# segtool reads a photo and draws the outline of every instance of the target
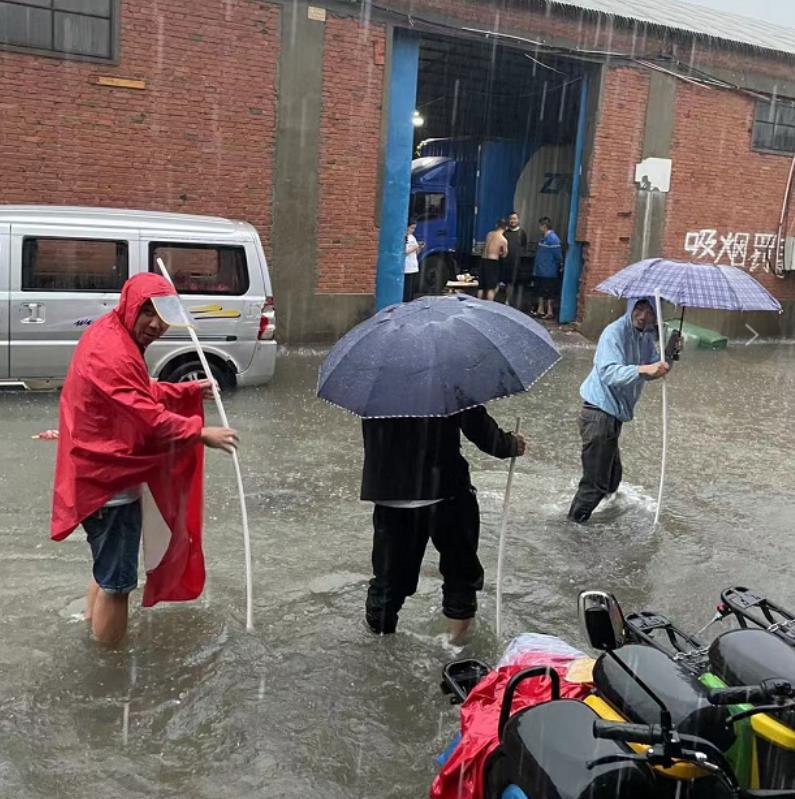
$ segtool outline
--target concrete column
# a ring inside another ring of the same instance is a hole
[[[279,64],[278,109],[273,187],[273,225],[271,237],[271,269],[277,313],[277,336],[281,342],[324,341],[336,338],[372,311],[372,296],[316,294],[318,249],[319,164],[322,103],[325,23],[321,15],[308,13],[310,4],[304,0],[294,0],[282,6],[281,50]]]
[[[641,159],[652,157],[671,158],[674,121],[675,117],[676,78],[656,72],[651,72],[650,85]],[[630,250],[632,262],[651,257],[662,257],[667,197],[664,193],[638,188],[634,213],[634,227]]]
[[[279,66],[278,109],[273,194],[272,270],[280,340],[306,339],[302,326],[311,313],[316,282],[317,232],[316,224],[319,192],[318,165],[323,73],[324,23],[308,19],[308,3],[297,0],[282,6],[281,52]]]

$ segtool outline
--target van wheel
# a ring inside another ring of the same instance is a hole
[[[166,382],[177,383],[205,379],[206,375],[201,364],[197,359],[180,363],[174,367],[166,370],[162,375],[160,379]],[[211,361],[210,366],[213,377],[224,391],[235,387],[235,380],[229,369],[223,367]]]

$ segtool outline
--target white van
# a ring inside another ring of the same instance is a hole
[[[273,294],[265,256],[256,230],[248,223],[197,215],[77,207],[0,205],[0,382],[15,382],[31,386],[62,382],[81,332],[93,321],[117,305],[124,280],[140,272],[157,271],[156,258],[162,258],[196,324],[196,329],[216,379],[225,387],[255,385],[269,381],[274,374],[276,350]],[[146,357],[152,376],[171,382],[190,379],[203,373],[187,332],[173,329],[147,349]]]

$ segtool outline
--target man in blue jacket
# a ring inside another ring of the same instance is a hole
[[[674,354],[680,350],[680,335],[674,331],[666,348],[666,360],[660,360],[657,349],[656,316],[653,299],[629,300],[626,314],[606,327],[599,339],[592,370],[579,389],[583,402],[578,422],[583,443],[582,452],[583,475],[568,514],[569,518],[580,523],[587,521],[601,500],[618,489],[622,476],[622,469],[618,444],[623,423],[632,420],[635,407],[645,382],[663,377],[669,372]]]
[[[552,223],[550,217],[544,216],[539,219],[539,226],[543,236],[539,242],[535,258],[533,271],[535,288],[538,296],[538,307],[535,315],[544,319],[555,320],[554,305],[559,293],[560,275],[562,263],[562,248],[560,239],[552,228]]]

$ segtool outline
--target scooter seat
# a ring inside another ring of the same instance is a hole
[[[530,797],[555,797],[559,799],[583,799],[594,796],[597,785],[600,796],[609,796],[618,799],[635,799],[652,795],[652,782],[649,770],[641,763],[628,761],[598,765],[589,768],[589,763],[606,756],[631,754],[631,750],[621,742],[594,738],[593,723],[599,716],[586,705],[576,700],[555,700],[521,710],[510,718],[504,729],[501,745],[503,755],[501,769],[508,783],[518,786]]]
[[[650,687],[670,712],[673,724],[678,732],[705,737],[725,752],[736,740],[731,726],[727,724],[730,709],[710,705],[707,690],[688,669],[653,647],[642,645],[627,645],[616,651],[613,657],[604,654],[599,657],[594,668],[594,684],[599,695],[626,719],[634,723],[651,724],[660,722],[660,707],[652,698],[613,658],[618,658]]]
[[[795,686],[795,649],[787,644],[780,638],[765,630],[757,629],[735,629],[724,633],[714,640],[709,649],[709,660],[712,671],[728,685],[757,685],[764,680],[774,678],[788,680]]]

